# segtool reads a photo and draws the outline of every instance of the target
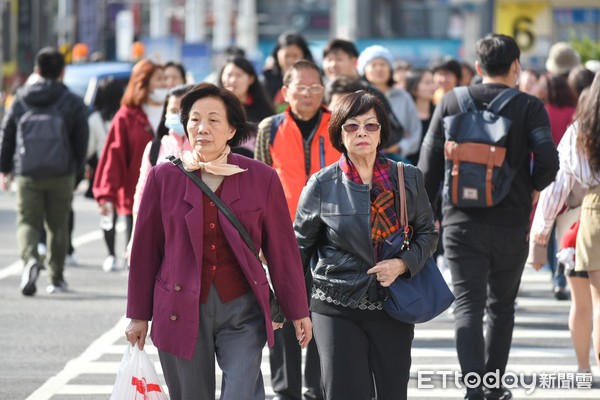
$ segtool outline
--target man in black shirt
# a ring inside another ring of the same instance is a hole
[[[452,274],[456,302],[455,314],[456,346],[464,382],[467,388],[466,399],[506,400],[512,398],[511,392],[498,382],[476,381],[489,372],[504,374],[510,349],[514,324],[514,304],[528,251],[529,218],[534,200],[541,190],[553,181],[558,167],[558,155],[552,140],[548,116],[541,100],[521,92],[499,113],[513,121],[506,139],[506,160],[516,173],[507,196],[495,206],[483,208],[460,208],[443,199],[443,241],[445,252]],[[483,76],[482,84],[470,86],[469,91],[477,108],[482,109],[499,93],[517,85],[521,69],[519,61],[520,51],[513,38],[503,35],[492,34],[478,41],[476,48],[478,74]],[[444,96],[435,111],[423,144],[418,167],[423,171],[426,188],[431,202],[434,206],[445,170],[444,147],[445,139],[443,117],[461,112],[455,93],[451,91]],[[488,318],[485,339],[483,332],[483,318],[486,311]]]

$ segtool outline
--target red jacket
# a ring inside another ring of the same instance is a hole
[[[117,213],[121,215],[132,215],[133,199],[137,182],[139,177],[142,158],[145,147],[155,136],[145,113],[140,107],[121,106],[114,117],[108,134],[102,154],[99,160],[93,185],[93,195],[100,205],[110,200],[115,206]]]
[[[137,218],[130,264],[127,309],[127,318],[153,321],[151,337],[157,348],[188,360],[192,359],[196,348],[199,325],[204,233],[203,193],[189,177],[172,163],[163,163],[151,169]],[[287,320],[296,320],[309,316],[308,303],[300,255],[281,183],[275,171],[264,163],[231,153],[229,162],[247,170],[224,179],[220,198],[233,212],[246,229],[256,248],[264,251],[275,293]],[[273,331],[270,318],[269,297],[269,286],[264,269],[244,242],[236,229],[220,211],[218,215],[222,230],[264,315],[265,327],[269,345],[273,346]]]

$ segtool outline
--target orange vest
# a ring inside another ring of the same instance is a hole
[[[330,142],[328,131],[328,125],[332,113],[323,106],[320,108],[321,117],[310,140],[310,155],[309,159],[310,165],[307,173],[305,150],[305,144],[300,130],[290,114],[290,106],[281,114],[272,117],[271,128],[270,150],[272,163],[272,167],[276,170],[282,183],[291,217],[293,222],[301,192],[311,175],[339,160],[341,153],[334,148]]]

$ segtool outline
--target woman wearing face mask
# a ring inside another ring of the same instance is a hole
[[[143,152],[147,144],[154,138],[161,120],[162,111],[167,92],[162,67],[145,58],[134,65],[127,88],[121,100],[121,106],[114,116],[97,169],[93,187],[93,194],[99,205],[100,215],[111,215],[115,206],[118,215],[124,215],[126,219],[126,244],[131,236],[133,221],[132,211],[135,189],[139,176]]]
[[[179,113],[183,96],[195,86],[192,84],[184,84],[176,86],[169,90],[164,106],[161,122],[158,129],[157,137],[147,144],[143,154],[140,170],[140,174],[136,187],[133,204],[133,226],[132,233],[135,228],[135,223],[141,200],[148,176],[152,167],[165,162],[169,162],[166,157],[170,155],[177,157],[184,151],[192,151],[191,146],[186,138],[184,128],[180,121]],[[127,247],[127,259],[129,260],[130,252],[133,240],[132,234]]]
[[[176,86],[169,90],[164,106],[162,119],[158,129],[158,137],[147,144],[143,154],[140,170],[140,174],[136,188],[133,205],[133,215],[135,220],[147,178],[151,168],[156,165],[164,162],[168,162],[167,156],[170,155],[177,157],[185,150],[191,150],[191,146],[186,138],[183,126],[180,121],[179,111],[181,104],[181,100],[186,93],[195,86],[192,84],[184,84]]]

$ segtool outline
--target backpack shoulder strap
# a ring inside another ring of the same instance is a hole
[[[152,142],[149,156],[152,167],[153,166],[157,165],[158,156],[160,148],[161,143],[161,139],[156,138],[152,140]]]
[[[509,88],[501,92],[489,103],[487,109],[497,114],[516,96],[521,92],[518,90],[513,88]]]
[[[468,87],[464,86],[460,86],[453,89],[462,113],[469,111],[470,107],[474,109],[473,99],[468,90]]]

